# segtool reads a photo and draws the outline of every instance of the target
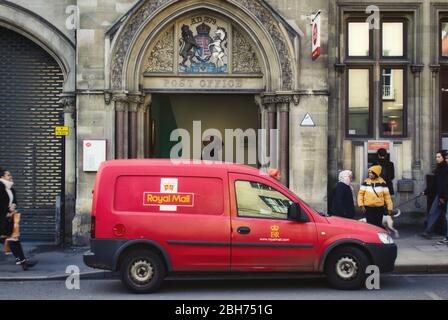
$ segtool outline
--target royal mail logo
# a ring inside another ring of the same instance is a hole
[[[144,192],[144,206],[177,206],[190,207],[194,206],[194,194],[190,193],[164,193],[148,192]]]

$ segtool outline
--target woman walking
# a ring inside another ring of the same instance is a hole
[[[382,166],[376,165],[369,168],[368,175],[368,179],[366,179],[362,185],[358,194],[358,205],[366,216],[367,223],[382,227],[382,216],[387,214],[392,215],[393,205],[387,185],[384,179],[380,177],[382,170]]]
[[[436,160],[437,166],[434,172],[434,178],[432,183],[424,192],[425,195],[434,194],[435,196],[433,201],[428,215],[426,227],[424,231],[420,236],[430,239],[434,228],[442,212],[445,213],[444,209],[448,198],[448,166],[446,160],[447,155],[445,150],[441,150],[436,153]]]
[[[10,250],[16,259],[16,264],[22,266],[23,270],[33,267],[38,262],[27,260],[24,254],[22,246],[19,239],[19,228],[20,214],[16,211],[17,203],[16,195],[13,187],[14,183],[10,172],[0,168],[0,242],[4,244],[6,251]]]
[[[330,211],[331,215],[337,216],[345,218],[353,219],[355,215],[355,207],[354,203],[353,192],[351,184],[353,178],[353,174],[350,170],[345,170],[339,173],[339,181],[336,186],[333,192]]]

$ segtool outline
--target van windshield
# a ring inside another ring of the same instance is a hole
[[[312,211],[314,211],[320,215],[324,217],[330,217],[330,215],[326,212],[322,212],[315,209],[306,202],[304,201],[294,193],[300,200],[303,203],[308,207],[312,209],[314,210]]]

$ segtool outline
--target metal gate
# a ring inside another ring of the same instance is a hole
[[[18,210],[22,213],[21,228],[22,238],[31,240],[48,241],[54,241],[56,234],[55,202],[57,196],[63,194],[64,178],[64,141],[54,136],[54,127],[64,125],[63,110],[58,103],[63,87],[63,73],[56,61],[42,48],[27,38],[11,30],[0,27],[0,166],[12,173],[14,179],[18,202]]]

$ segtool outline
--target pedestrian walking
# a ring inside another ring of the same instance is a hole
[[[436,160],[437,166],[434,172],[434,176],[433,183],[427,187],[423,194],[427,196],[427,195],[431,193],[435,195],[434,199],[429,212],[425,229],[421,236],[429,239],[431,237],[430,235],[433,231],[434,227],[442,212],[445,213],[447,200],[448,200],[448,165],[446,159],[447,155],[446,151],[442,150],[436,153]]]
[[[445,201],[445,219],[446,229],[445,239],[438,241],[437,240],[437,244],[444,244],[448,245],[448,201]],[[442,154],[443,155],[445,156],[445,160],[447,165],[447,171],[448,169],[448,150],[441,150]],[[443,215],[443,212],[442,213]]]
[[[380,177],[384,179],[386,183],[389,190],[390,195],[395,195],[393,181],[395,178],[395,172],[394,163],[392,162],[387,158],[388,154],[387,150],[383,148],[382,148],[377,151],[377,155],[378,159],[376,164],[381,166],[382,170],[381,171]]]
[[[437,244],[448,244],[448,200],[447,203],[445,205],[446,210],[445,211],[445,218],[446,232],[445,239],[442,240],[437,242]],[[444,151],[446,157],[445,158],[447,164],[448,166],[448,150],[443,150],[443,153]]]
[[[355,207],[353,193],[353,189],[351,183],[353,179],[353,172],[349,170],[345,170],[339,173],[339,181],[334,189],[332,193],[330,212],[331,215],[337,216],[345,218],[352,219],[355,217]]]
[[[384,179],[380,177],[382,170],[381,166],[376,165],[369,168],[368,177],[363,183],[358,194],[358,205],[366,216],[367,223],[375,225],[379,227],[383,227],[382,224],[383,215],[392,215],[393,203],[386,183]]]
[[[12,176],[10,172],[0,168],[0,242],[4,244],[6,253],[11,252],[16,259],[16,264],[21,266],[25,270],[34,266],[38,261],[27,260],[25,256],[23,250],[19,237],[20,237],[19,223],[20,221],[20,213],[17,212],[17,200],[15,191],[13,187],[14,184]]]

